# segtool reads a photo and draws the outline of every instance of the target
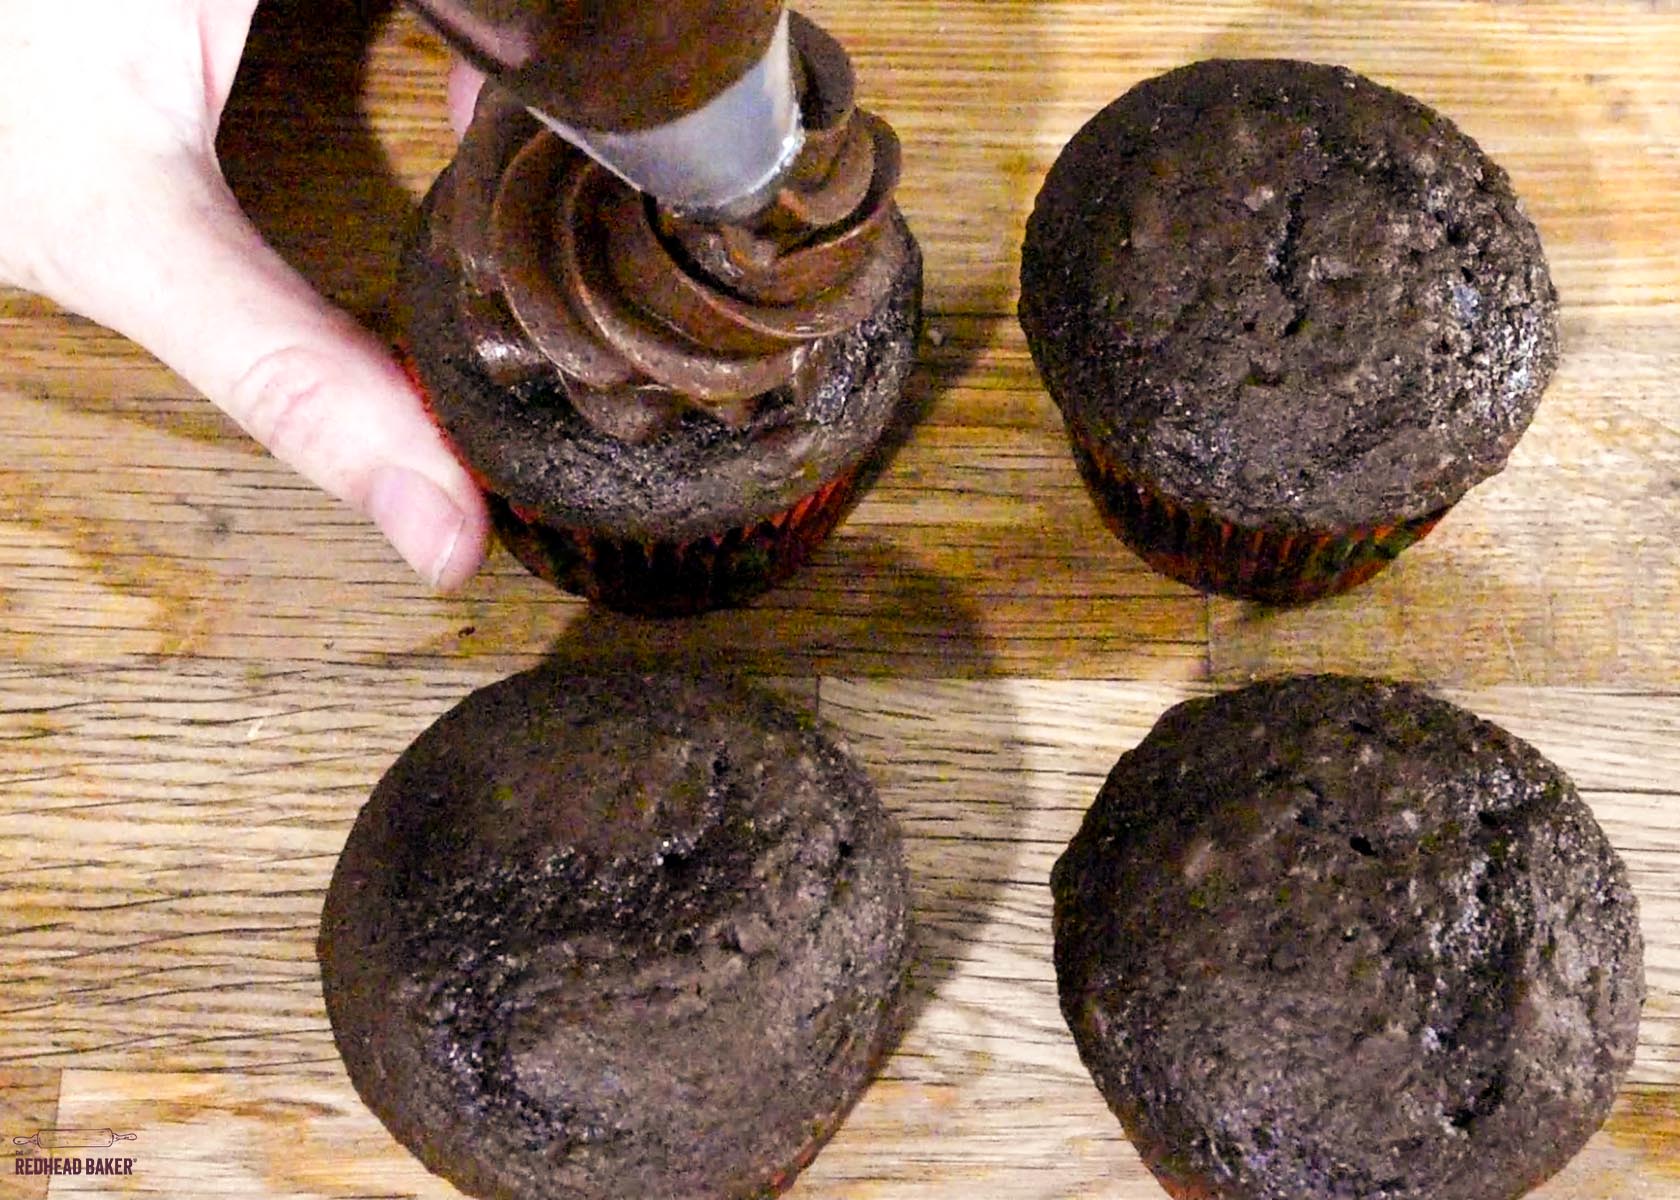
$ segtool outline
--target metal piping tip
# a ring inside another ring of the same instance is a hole
[[[788,15],[784,10],[765,54],[750,70],[703,107],[665,125],[631,133],[577,129],[533,108],[534,115],[632,186],[685,214],[726,221],[743,221],[765,208],[799,155],[804,139],[792,70]]]

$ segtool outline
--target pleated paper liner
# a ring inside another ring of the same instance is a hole
[[[491,492],[488,497],[493,524],[501,540],[528,570],[558,587],[622,612],[648,616],[682,616],[743,604],[792,574],[837,527],[856,495],[859,470],[855,465],[782,511],[739,528],[687,541],[632,540],[584,530],[546,525],[534,513],[510,504]]]
[[[1345,591],[1367,581],[1433,529],[1447,509],[1411,520],[1322,534],[1272,530],[1241,526],[1193,511],[1171,501],[1121,468],[1102,463],[1076,434],[1069,437],[1080,473],[1108,527],[1155,570],[1203,591],[1279,605],[1300,604]]]
[[[583,529],[551,526],[500,496],[490,481],[456,451],[456,455],[484,494],[498,539],[530,572],[561,589],[623,612],[649,616],[683,616],[744,604],[794,573],[840,523],[859,493],[877,454],[873,453],[781,511],[741,527],[685,542],[618,538]],[[435,423],[441,428],[414,360],[399,343],[394,353]]]

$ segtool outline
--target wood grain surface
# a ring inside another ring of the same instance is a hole
[[[914,383],[930,412],[850,521],[801,576],[748,609],[671,625],[613,618],[551,593],[501,554],[459,595],[429,595],[370,527],[272,462],[225,418],[135,346],[37,298],[0,291],[0,1147],[41,1127],[135,1131],[131,1177],[24,1177],[0,1158],[0,1198],[132,1194],[177,1197],[451,1197],[362,1108],[334,1054],[312,945],[325,885],[355,811],[396,753],[465,692],[549,655],[602,671],[671,663],[761,675],[846,735],[907,831],[920,928],[915,1025],[883,1076],[791,1195],[802,1200],[1147,1200],[1159,1196],[1081,1067],[1055,1008],[1047,872],[1115,759],[1174,701],[1266,674],[1329,668],[1419,679],[1532,741],[1572,773],[1631,869],[1645,933],[1650,992],[1635,1069],[1607,1127],[1540,1195],[1548,1200],[1680,1199],[1680,391],[1680,4],[1657,0],[1549,2],[825,0],[807,5],[857,56],[863,100],[897,125],[908,154],[902,204],[927,253],[930,321]],[[1345,63],[1438,106],[1506,166],[1540,228],[1564,302],[1565,361],[1512,462],[1385,575],[1354,594],[1288,613],[1203,597],[1151,573],[1105,532],[1084,495],[1013,316],[1020,235],[1039,181],[1065,139],[1103,104],[1146,75],[1204,56],[1277,54]],[[443,109],[444,54],[406,15],[363,4],[266,3],[219,141],[230,181],[261,228],[320,288],[379,329],[404,221],[452,149]]]

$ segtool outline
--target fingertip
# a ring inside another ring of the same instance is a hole
[[[466,584],[483,564],[487,556],[489,537],[489,523],[481,501],[470,511],[462,509],[463,523],[435,564],[430,581],[433,587],[442,592],[453,592]]]
[[[457,59],[452,67],[448,77],[447,90],[448,113],[451,126],[458,137],[463,136],[471,122],[478,95],[485,81],[485,74],[463,60]]]
[[[434,588],[447,592],[462,586],[483,562],[487,548],[488,522],[481,497],[472,491],[470,500],[457,489],[446,490],[443,485],[409,466],[387,465],[376,469],[369,478],[363,502],[364,510],[407,563]]]

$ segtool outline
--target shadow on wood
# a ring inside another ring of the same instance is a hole
[[[245,53],[218,133],[217,148],[228,183],[263,236],[320,291],[364,321],[379,326],[394,280],[401,236],[415,209],[361,107],[370,47],[397,0],[360,0],[356,3],[258,4]]]

